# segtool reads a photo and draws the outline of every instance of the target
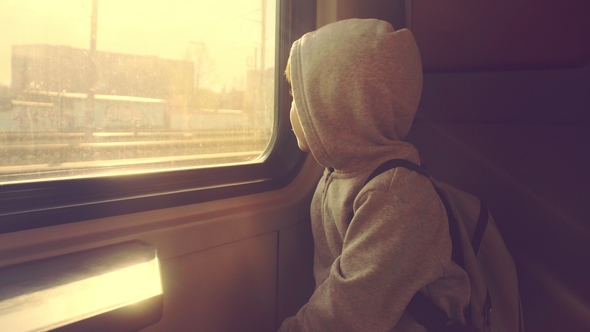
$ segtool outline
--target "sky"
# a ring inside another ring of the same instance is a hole
[[[187,50],[199,43],[206,44],[213,61],[215,70],[206,84],[218,91],[224,84],[229,88],[235,84],[238,89],[244,83],[246,70],[253,62],[255,49],[261,47],[261,0],[98,0],[97,50],[140,55],[152,55],[169,59],[185,59]],[[36,44],[65,45],[76,48],[89,49],[92,0],[1,0],[0,5],[0,85],[10,85],[11,75],[11,45]],[[266,12],[266,68],[274,66],[276,0],[268,0]]]

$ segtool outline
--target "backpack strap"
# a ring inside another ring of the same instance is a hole
[[[465,310],[465,317],[467,326],[463,325],[459,322],[448,317],[445,311],[433,304],[424,294],[417,292],[407,305],[406,310],[416,322],[423,326],[430,332],[472,332],[479,331],[479,329],[471,327],[472,323],[469,306]],[[452,260],[465,270],[463,252],[458,222],[454,214],[451,206],[440,188],[437,187],[433,181],[433,186],[440,198],[446,210],[449,226],[449,231],[452,243]],[[402,167],[416,172],[432,180],[430,174],[421,166],[407,160],[401,159],[394,159],[385,162],[376,168],[369,176],[365,182],[365,185],[379,175],[393,168]],[[487,207],[482,203],[480,214],[476,228],[478,234],[476,239],[475,232],[472,241],[472,245],[477,244],[477,249],[479,248],[487,222]],[[485,223],[479,220],[485,215]],[[486,303],[489,299],[489,293],[486,300]]]
[[[478,218],[471,241],[472,247],[474,251],[476,258],[488,223],[488,209],[484,202],[480,200],[480,212]],[[482,310],[481,315],[484,321],[484,331],[485,329],[489,330],[491,319],[492,304],[490,295],[489,291],[486,286],[486,298]]]
[[[394,168],[401,167],[409,169],[415,171],[424,176],[430,179],[430,174],[422,167],[414,163],[407,160],[401,159],[393,159],[387,161],[383,163],[374,170],[369,176],[365,182],[365,185],[369,183],[372,179],[385,172],[389,170]]]
[[[488,223],[488,209],[484,202],[480,200],[480,211],[474,232],[472,236],[472,242],[471,240],[472,247],[476,256],[477,256],[480,245],[483,238],[484,233]]]

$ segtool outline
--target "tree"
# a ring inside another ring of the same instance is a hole
[[[214,60],[211,56],[207,45],[203,42],[190,42],[191,45],[187,48],[186,56],[187,60],[192,61],[194,65],[194,90],[197,94],[199,90],[214,82],[215,63]]]

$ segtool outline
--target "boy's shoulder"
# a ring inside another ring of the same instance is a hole
[[[413,206],[415,202],[423,201],[426,199],[429,201],[438,197],[434,189],[430,180],[424,176],[416,172],[406,168],[398,167],[386,171],[375,178],[361,188],[358,195],[359,197],[367,194],[372,191],[377,191],[390,194],[395,196],[402,201],[411,202]]]

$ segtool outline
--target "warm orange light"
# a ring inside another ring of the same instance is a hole
[[[158,258],[118,270],[62,285],[22,295],[0,302],[0,331],[24,332],[29,331],[46,331],[113,310],[162,294],[162,290]]]

